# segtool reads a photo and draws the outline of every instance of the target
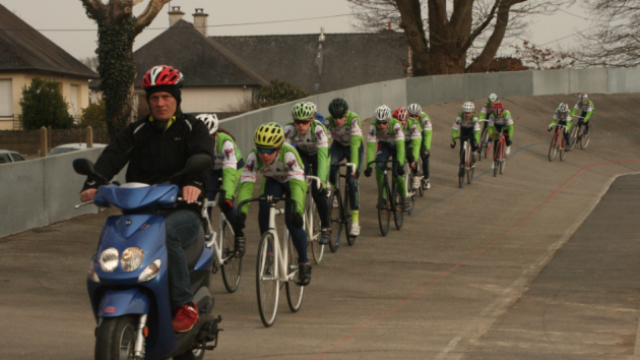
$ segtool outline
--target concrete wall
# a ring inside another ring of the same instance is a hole
[[[363,85],[316,95],[302,100],[315,102],[323,115],[328,116],[328,104],[334,97],[344,97],[348,102],[351,110],[360,115],[363,120],[372,117],[375,108],[384,103],[393,109],[414,102],[426,106],[471,100],[483,100],[493,91],[503,98],[558,94],[562,95],[581,92],[610,94],[640,92],[640,69],[628,69],[601,69],[534,71],[475,74],[441,75],[403,79]],[[0,237],[52,223],[95,210],[88,208],[77,212],[72,206],[78,202],[78,193],[84,177],[76,175],[71,168],[71,161],[78,157],[98,158],[99,150],[90,150],[83,153],[75,153],[20,163],[0,166],[0,207],[12,210],[0,218]],[[253,146],[253,133],[260,124],[273,121],[283,124],[291,121],[291,107],[295,102],[284,104],[251,112],[221,121],[221,126],[233,133],[241,150],[245,155]],[[202,94],[187,92],[182,94],[185,104],[189,104],[188,99],[197,100]],[[206,95],[207,100],[213,99],[211,95]],[[243,96],[240,90],[238,97]]]
[[[86,158],[95,161],[103,149],[91,149],[22,162],[0,165],[0,206],[3,210],[0,219],[0,238],[8,235],[43,226],[84,214],[97,212],[97,207],[90,205],[76,210],[74,205],[80,203],[79,194],[86,177],[75,174],[72,167],[72,161],[77,158]],[[123,181],[124,177],[120,175],[113,180]]]

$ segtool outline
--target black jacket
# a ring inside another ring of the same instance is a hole
[[[165,132],[156,126],[157,120],[153,122],[149,121],[150,116],[129,125],[107,146],[98,159],[95,165],[95,170],[106,179],[111,179],[122,170],[125,165],[129,163],[126,175],[126,182],[138,182],[152,185],[168,181],[169,177],[183,169],[189,157],[196,154],[207,154],[213,158],[213,141],[204,122],[190,115],[180,114]],[[201,173],[189,175],[173,182],[181,188],[189,185],[204,190],[209,179],[209,170]],[[97,188],[106,183],[102,180],[88,177],[82,189]],[[196,207],[190,206],[195,211],[199,211]]]

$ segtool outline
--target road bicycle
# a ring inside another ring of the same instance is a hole
[[[415,207],[416,195],[421,191],[422,187],[422,177],[417,171],[415,176],[409,164],[406,161],[404,167],[405,173],[405,177],[404,175],[405,182],[406,196],[409,202],[409,206],[406,212],[411,216],[413,215]],[[418,179],[420,185],[418,189],[413,189],[413,185],[414,179]],[[415,162],[417,164],[419,160]]]
[[[297,285],[297,280],[299,271],[297,262],[293,260],[295,255],[295,251],[290,234],[285,225],[282,242],[278,236],[275,219],[277,215],[285,215],[285,209],[276,207],[277,202],[284,201],[286,206],[293,206],[292,213],[296,213],[296,202],[291,199],[268,196],[262,196],[243,201],[238,205],[238,209],[253,201],[266,201],[270,204],[269,217],[269,230],[263,234],[260,241],[257,255],[256,278],[256,284],[258,307],[261,319],[265,327],[269,327],[274,324],[277,313],[280,290],[282,286],[286,286],[287,301],[291,311],[295,313],[300,309],[303,299],[304,287]]]
[[[421,198],[424,194],[424,190],[422,184],[422,182],[424,178],[424,173],[423,168],[424,170],[424,165],[421,157],[419,157],[415,162],[416,166],[415,175],[413,173],[406,177],[409,178],[410,176],[410,178],[407,182],[412,185],[412,181],[416,178],[419,178],[421,183],[420,182],[420,187],[416,190],[411,189],[418,194]],[[413,209],[410,214],[411,215],[413,215]],[[409,169],[410,171],[414,171],[410,168]]]
[[[344,226],[346,240],[349,246],[353,246],[357,237],[350,235],[351,225],[351,212],[349,199],[352,190],[348,180],[348,177],[355,173],[356,168],[355,164],[346,162],[336,165],[338,168],[338,176],[336,184],[332,188],[329,198],[329,218],[331,223],[332,233],[331,239],[329,243],[330,250],[335,253],[339,247],[341,239],[341,232]],[[345,179],[345,185],[344,196],[341,196],[340,181],[341,177]],[[340,171],[341,166],[347,168],[346,174],[342,174]],[[333,204],[338,205],[334,208]]]
[[[460,139],[461,141],[460,160],[458,176],[459,182],[459,186],[461,189],[464,185],[464,180],[466,175],[468,184],[472,183],[474,174],[475,164],[471,164],[472,158],[472,147],[470,142],[472,138],[466,137],[455,137],[454,139]]]
[[[321,233],[321,221],[318,209],[313,198],[311,188],[315,182],[318,189],[321,187],[319,178],[315,176],[306,175],[307,187],[307,195],[306,193],[307,200],[304,215],[304,226],[312,252],[312,256],[316,264],[320,264],[323,258],[325,245],[320,244],[322,234]]]
[[[505,151],[506,147],[506,135],[502,132],[498,133],[499,138],[496,147],[494,151],[494,159],[493,157],[494,165],[494,177],[496,177],[498,173],[503,174],[507,159],[508,156]]]
[[[394,222],[397,230],[400,230],[403,224],[402,196],[399,192],[396,177],[392,176],[391,183],[389,181],[388,177],[389,163],[395,163],[395,160],[379,161],[374,160],[368,163],[368,168],[373,164],[383,164],[383,180],[378,189],[378,200],[377,205],[379,224],[380,230],[383,236],[386,236],[389,230],[391,211],[394,215]]]
[[[480,139],[480,144],[478,161],[481,161],[482,157],[487,158],[491,148],[491,142],[489,138],[489,128],[487,127],[482,131]],[[480,122],[486,122],[489,120],[480,120]]]
[[[556,127],[555,132],[550,144],[548,157],[550,162],[552,162],[559,151],[561,161],[565,160],[567,154],[567,150],[565,148],[564,129],[566,129],[566,125],[560,125],[556,124],[555,127]]]
[[[578,118],[578,122],[572,128],[570,134],[570,148],[573,149],[578,141],[580,141],[580,145],[583,150],[588,146],[590,137],[591,130],[585,134],[586,129],[586,125],[584,123],[584,117],[576,115],[574,117]]]
[[[212,201],[205,199],[201,214],[205,224],[205,236],[206,246],[214,246],[214,260],[212,272],[217,273],[218,269],[221,269],[224,286],[229,293],[235,292],[238,288],[241,277],[243,254],[236,254],[234,248],[234,243],[235,235],[232,227],[225,215],[221,211],[218,221],[218,233],[214,229],[212,223],[213,208],[218,206],[218,201]],[[225,199],[225,191],[221,189],[207,189],[206,193],[219,193],[219,198]]]

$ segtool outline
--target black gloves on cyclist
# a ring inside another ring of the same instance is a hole
[[[364,172],[364,174],[366,177],[370,177],[372,173],[373,169],[370,167],[368,167]]]
[[[450,144],[451,148],[455,148],[456,144],[456,141],[452,141],[451,146]]]
[[[507,146],[511,146],[512,145],[512,141],[510,140],[506,140],[506,144]]]
[[[295,212],[296,213],[292,214],[291,219],[293,227],[297,229],[301,229],[303,226],[303,219],[301,215],[299,213]]]
[[[246,218],[246,214],[242,213],[241,213],[237,215],[236,219],[236,223],[234,227],[235,237],[244,237],[244,233],[243,230],[245,227]]]
[[[221,202],[219,202],[219,206],[220,208],[223,213],[227,213],[232,210],[233,206],[233,202],[232,201],[228,199],[225,199]]]
[[[405,173],[404,168],[402,166],[398,166],[396,170],[396,171],[399,176],[403,176]]]
[[[322,185],[321,185],[319,189],[318,190],[318,195],[322,197],[326,197],[327,195],[327,187]]]
[[[430,151],[425,151],[424,156],[425,159],[429,159],[430,157]]]

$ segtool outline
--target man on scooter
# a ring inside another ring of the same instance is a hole
[[[168,66],[162,65],[151,68],[143,78],[142,83],[152,115],[130,124],[107,146],[95,163],[95,171],[105,179],[88,176],[80,195],[82,201],[92,201],[98,188],[119,173],[124,166],[129,163],[126,175],[126,182],[138,182],[152,185],[169,181],[170,177],[184,168],[189,157],[198,154],[205,154],[213,157],[213,143],[206,125],[201,121],[190,115],[182,114],[180,107],[183,76],[178,70]],[[177,207],[160,214],[165,217],[168,257],[168,271],[172,306],[175,311],[173,326],[175,332],[187,332],[199,321],[197,308],[194,303],[186,257],[183,249],[195,241],[200,230],[201,207],[196,201],[202,203],[204,186],[208,183],[209,173],[206,171],[201,173],[186,175],[173,182],[181,188],[184,202],[179,202]]]

